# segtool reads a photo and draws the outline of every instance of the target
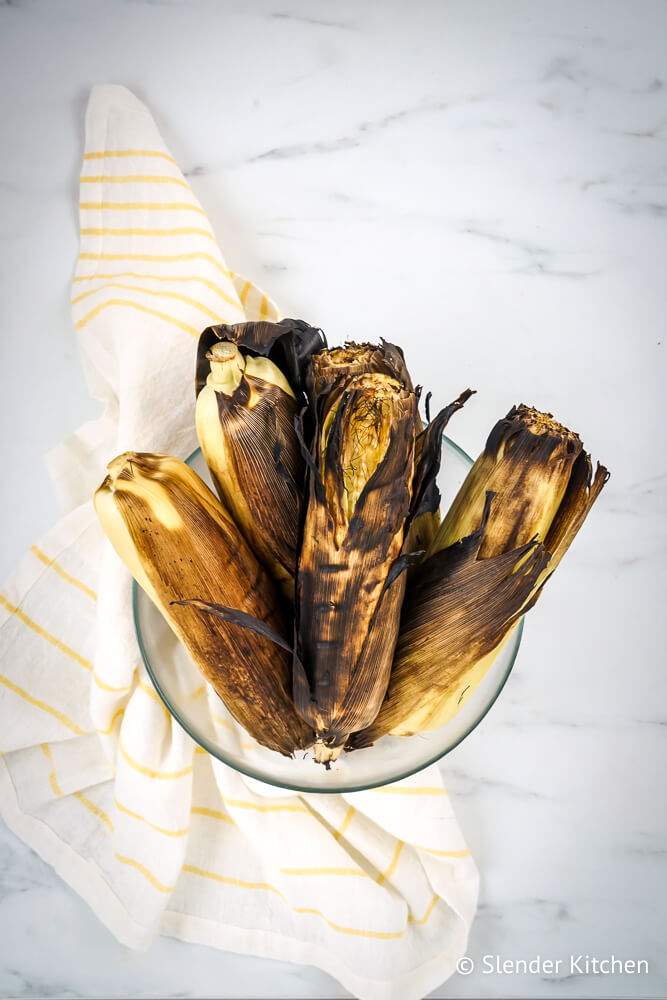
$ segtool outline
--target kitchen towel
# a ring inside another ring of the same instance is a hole
[[[133,627],[130,577],[102,535],[89,499],[111,457],[127,449],[165,452],[185,457],[196,448],[192,383],[197,334],[210,323],[280,318],[275,305],[251,283],[228,270],[205,212],[164,144],[147,109],[124,87],[95,87],[87,108],[80,209],[81,250],[73,284],[73,314],[91,394],[105,405],[103,417],[80,428],[49,457],[51,471],[65,510],[62,520],[28,554],[0,596],[0,810],[9,827],[59,872],[123,944],[145,950],[158,933],[238,952],[319,966],[362,1000],[417,1000],[451,975],[464,951],[476,906],[478,877],[436,767],[388,787],[346,795],[296,795],[243,778],[196,746],[165,709],[142,667]]]

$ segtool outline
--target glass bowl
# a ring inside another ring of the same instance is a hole
[[[205,680],[155,606],[135,582],[133,586],[133,611],[138,644],[148,673],[158,693],[171,714],[197,743],[216,758],[243,774],[266,783],[298,792],[335,793],[359,791],[384,785],[412,775],[448,754],[477,727],[499,695],[511,671],[519,648],[523,626],[523,619],[503,647],[482,682],[456,715],[439,729],[409,737],[384,737],[371,748],[342,754],[328,771],[316,763],[308,752],[300,751],[294,759],[286,758],[257,744],[231,716],[212,688]],[[438,480],[444,511],[450,505],[473,461],[455,443],[445,437],[443,443],[443,460]],[[198,449],[187,461],[212,489],[212,484],[201,453]]]

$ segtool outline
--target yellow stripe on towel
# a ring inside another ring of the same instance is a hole
[[[81,727],[62,712],[41,699],[34,696],[21,687],[16,684],[4,675],[0,675],[0,684],[34,707],[54,717],[66,727],[77,735],[82,736],[87,734]]]
[[[288,867],[279,869],[282,874],[292,876],[330,876],[353,877],[368,878],[367,874],[362,870],[349,867],[310,867],[296,868]]]
[[[161,175],[146,175],[135,174],[131,175],[83,175],[79,178],[81,183],[94,184],[131,183],[170,184],[174,184],[190,190],[190,186],[186,181],[176,177]]]
[[[260,303],[259,316],[259,320],[265,320],[268,316],[270,311],[269,308],[269,304],[267,296],[263,295]]]
[[[415,850],[420,850],[438,857],[449,858],[462,858],[470,856],[470,849],[452,850],[448,850],[436,849],[419,845],[412,845]]]
[[[279,896],[285,902],[289,905],[289,901],[281,891],[271,884],[263,882],[251,882],[204,869],[190,864],[184,864],[182,872],[194,875],[238,888],[252,890],[263,890]],[[318,909],[310,907],[291,907],[293,913],[316,916],[323,920],[333,930],[344,934],[382,940],[393,940],[402,938],[406,933],[406,929],[395,931],[377,931],[351,927],[339,924],[329,919]]]
[[[99,819],[113,833],[114,829],[113,822],[106,812],[89,798],[82,791],[75,791],[72,794],[85,808]],[[55,761],[51,748],[48,743],[41,743],[40,748],[46,759],[51,765],[51,770],[49,776],[49,782],[53,792],[56,797],[63,797],[65,794],[58,780]]]
[[[410,913],[408,917],[408,923],[415,925],[423,925],[427,923],[437,904],[441,898],[436,894],[434,894],[424,914],[421,918],[416,918]]]
[[[93,673],[93,681],[100,689],[111,693],[118,694],[125,693],[131,690],[132,685],[120,686],[114,686],[104,681],[95,673]]]
[[[147,819],[146,817],[130,809],[115,798],[114,801],[116,807],[119,811],[132,818],[143,823],[155,831],[163,835],[171,837],[178,838],[185,836],[189,831],[189,826],[181,829],[171,829],[160,826]]]
[[[381,885],[390,878],[395,872],[402,852],[405,845],[404,841],[398,840],[391,860],[388,867],[378,876],[376,880],[379,885]]]
[[[41,549],[36,545],[32,545],[30,550],[42,563],[55,572],[64,580],[80,590],[94,601],[98,598],[95,591],[86,584],[68,572],[53,558],[49,556]]]
[[[145,202],[85,201],[80,201],[79,208],[83,211],[118,211],[122,212],[133,211],[191,211],[206,216],[205,210],[193,202]]]
[[[85,227],[80,230],[81,236],[91,236],[98,237],[102,236],[121,237],[149,237],[153,238],[189,236],[201,236],[215,242],[215,237],[210,230],[197,227],[178,227],[170,229],[156,228],[143,228]]]
[[[104,810],[81,792],[74,792],[74,797],[78,799],[85,808],[103,822],[110,832],[114,832],[114,826],[112,820]]]
[[[55,767],[55,763],[51,749],[48,743],[42,743],[40,746],[41,751],[51,766],[51,770],[48,777],[49,783],[55,797],[61,797],[65,794],[59,784]]]
[[[168,282],[176,284],[183,282],[199,282],[221,297],[225,301],[238,308],[238,302],[229,295],[218,285],[206,278],[196,275],[166,275],[144,274],[137,272],[125,272],[97,273],[76,276],[72,282],[79,282],[97,280],[113,280],[119,278],[132,278],[144,280]]]
[[[356,811],[356,810],[353,806],[349,806],[340,827],[334,832],[334,838],[336,841],[340,840],[350,823]]]
[[[162,883],[144,864],[133,858],[117,853],[114,857],[121,863],[135,869],[158,891],[166,894],[170,893],[174,890],[175,886],[169,886]]]
[[[100,285],[96,288],[88,290],[71,299],[71,304],[74,305],[106,289],[119,289],[154,296],[160,298],[177,300],[198,309],[217,323],[222,321],[219,312],[215,312],[196,299],[180,293],[154,289],[143,286],[112,282]]]
[[[3,607],[25,625],[60,651],[73,660],[80,666],[87,670],[92,671],[92,663],[45,629],[31,618],[17,606],[8,601],[4,595],[0,594],[0,606]]]
[[[116,723],[123,715],[125,711],[124,706],[116,710],[107,728],[102,728],[96,727],[96,732],[100,735],[110,735],[114,729]]]
[[[333,930],[343,934],[368,938],[383,940],[395,940],[403,938],[406,932],[405,930],[395,931],[376,931],[351,927],[339,924],[331,920],[322,913],[319,909],[306,907],[293,907],[295,913],[317,916],[321,919]]]
[[[191,814],[198,815],[225,822],[231,825],[236,825],[230,815],[221,811],[204,807],[193,806],[191,810]]]
[[[299,805],[287,803],[283,804],[272,804],[256,803],[251,801],[232,798],[225,796],[221,796],[225,805],[264,813],[275,812],[308,813],[308,809],[303,805]]]
[[[166,706],[153,686],[140,677],[137,683],[139,689],[142,691],[157,704],[162,708],[166,722],[170,720],[171,716]]]
[[[205,260],[214,266],[227,277],[233,277],[232,273],[218,260],[214,256],[203,251],[195,251],[187,253],[170,255],[158,254],[123,253],[95,253],[86,251],[79,254],[79,260],[90,261],[142,261],[168,263],[172,263],[187,260]]]
[[[131,767],[144,775],[161,780],[168,780],[179,779],[192,773],[192,765],[173,771],[163,771],[145,765],[135,760],[127,751],[121,742],[119,745],[122,756]]]
[[[197,328],[165,313],[151,308],[131,300],[112,298],[98,305],[94,308],[75,324],[75,329],[80,330],[105,310],[112,307],[127,307],[151,315],[177,327],[192,336],[198,338],[201,331]]]
[[[165,152],[157,150],[135,149],[126,149],[124,150],[112,150],[92,151],[83,154],[83,160],[87,161],[111,158],[143,157],[152,158],[161,158],[167,161],[175,164],[177,161],[169,154]]]
[[[184,864],[182,871],[186,873],[209,879],[224,884],[233,886],[239,888],[253,890],[263,890],[276,894],[282,898],[284,898],[283,894],[275,887],[268,883],[262,882],[255,882],[244,880],[231,876],[227,876],[189,864]]]

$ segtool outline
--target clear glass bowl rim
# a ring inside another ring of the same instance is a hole
[[[524,625],[523,617],[518,623],[513,654],[493,696],[476,718],[454,743],[424,762],[388,779],[342,787],[307,787],[267,778],[266,774],[249,766],[245,766],[225,754],[219,747],[215,746],[202,735],[194,732],[162,687],[154,670],[143,640],[138,605],[140,587],[134,579],[132,585],[132,606],[135,632],[142,660],[153,685],[168,711],[191,738],[211,755],[234,770],[255,780],[297,793],[312,794],[344,794],[368,790],[401,781],[437,763],[459,746],[481,723],[495,703],[502,691],[514,666],[521,644]],[[443,434],[443,440],[470,465],[474,462],[469,455],[449,437]],[[196,449],[187,460],[187,464],[192,464],[199,454],[201,449]]]

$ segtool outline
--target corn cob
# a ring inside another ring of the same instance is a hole
[[[416,395],[388,374],[372,372],[325,382],[311,382],[318,422],[310,460],[309,495],[299,557],[296,594],[296,652],[294,664],[294,699],[298,713],[317,732],[316,759],[326,763],[337,756],[350,733],[369,724],[377,713],[387,687],[405,584],[404,575],[395,571],[402,549],[413,474],[416,413]]]
[[[368,746],[384,734],[409,735],[441,726],[457,712],[479,684],[520,615],[532,606],[583,522],[609,475],[599,464],[593,478],[591,462],[578,437],[547,415],[521,405],[493,428],[484,451],[470,471],[440,529],[428,557],[414,573],[403,610],[401,628],[387,696],[374,723],[351,740],[352,747]]]
[[[439,470],[443,431],[452,413],[462,405],[472,393],[469,389],[454,403],[439,414],[425,431],[418,412],[415,421],[416,442],[409,536],[405,544],[405,551],[425,550],[432,542],[440,522],[439,515],[440,495],[435,481]],[[413,385],[402,351],[398,346],[382,340],[380,344],[348,342],[345,346],[317,353],[311,359],[306,381],[311,401],[333,390],[336,383],[341,387],[351,376],[367,373],[385,374],[397,379],[406,390],[413,391]],[[419,400],[420,389],[415,393]]]
[[[440,414],[421,438],[419,469],[414,469],[412,446],[415,431],[421,428],[412,385],[401,350],[385,342],[380,345],[352,344],[313,355],[306,381],[312,409],[322,426],[315,436],[314,456],[306,451],[305,431],[301,441],[311,467],[310,500],[301,549],[302,585],[297,596],[297,642],[294,657],[294,691],[298,709],[320,735],[315,750],[316,758],[326,764],[340,752],[347,730],[376,715],[387,681],[405,589],[403,570],[414,560],[403,531],[413,518],[430,518],[440,502],[435,479],[439,468],[442,432],[449,418],[469,397],[469,390]],[[401,468],[393,490],[407,490],[408,507],[392,504],[391,482],[374,482],[373,476],[391,442],[392,413],[399,416],[405,447],[394,440],[393,475]],[[379,508],[379,522],[373,525],[374,507],[368,501],[364,516],[355,518],[356,506],[365,488]],[[229,620],[229,608],[198,600],[195,604],[201,611]],[[363,533],[381,530],[384,518],[386,535],[367,544]],[[244,626],[268,634],[261,623],[246,617]],[[335,633],[343,621],[349,627],[336,642]],[[347,532],[354,522],[356,534],[351,544]],[[385,573],[382,589],[373,591],[374,579],[379,585]],[[337,419],[339,440],[332,437]],[[355,609],[358,618],[350,619],[350,609]],[[403,451],[403,466],[396,465]],[[371,583],[364,590],[367,572]],[[333,568],[341,575],[331,577]],[[327,546],[338,554],[332,557]],[[279,636],[272,638],[284,646]]]
[[[313,355],[307,368],[306,381],[310,397],[313,401],[326,395],[337,382],[341,384],[355,375],[374,373],[387,375],[398,380],[405,389],[412,391],[413,387],[401,348],[383,340],[380,344],[347,342],[344,346],[322,351]]]
[[[236,720],[260,743],[287,756],[312,742],[312,734],[295,713],[290,692],[291,665],[289,656],[265,636],[241,630],[230,618],[223,622],[186,604],[194,597],[234,607],[242,622],[245,614],[258,618],[278,634],[284,634],[285,625],[273,585],[226,511],[191,469],[180,460],[164,456],[129,452],[117,457],[108,466],[109,474],[94,495],[95,508],[105,533],[141,587],[146,591]]]
[[[206,355],[211,371],[196,400],[196,427],[203,454],[211,472],[218,494],[255,553],[290,598],[293,594],[304,466],[294,426],[298,406],[293,390],[279,368],[268,358],[245,354],[231,341],[216,341]]]
[[[549,415],[523,405],[513,408],[491,431],[484,450],[474,464],[445,517],[429,551],[433,552],[444,548],[474,531],[480,520],[487,490],[498,494],[498,501],[480,553],[481,559],[515,547],[534,537],[543,540],[559,508],[571,476],[573,466],[584,448],[579,436],[561,425]]]

